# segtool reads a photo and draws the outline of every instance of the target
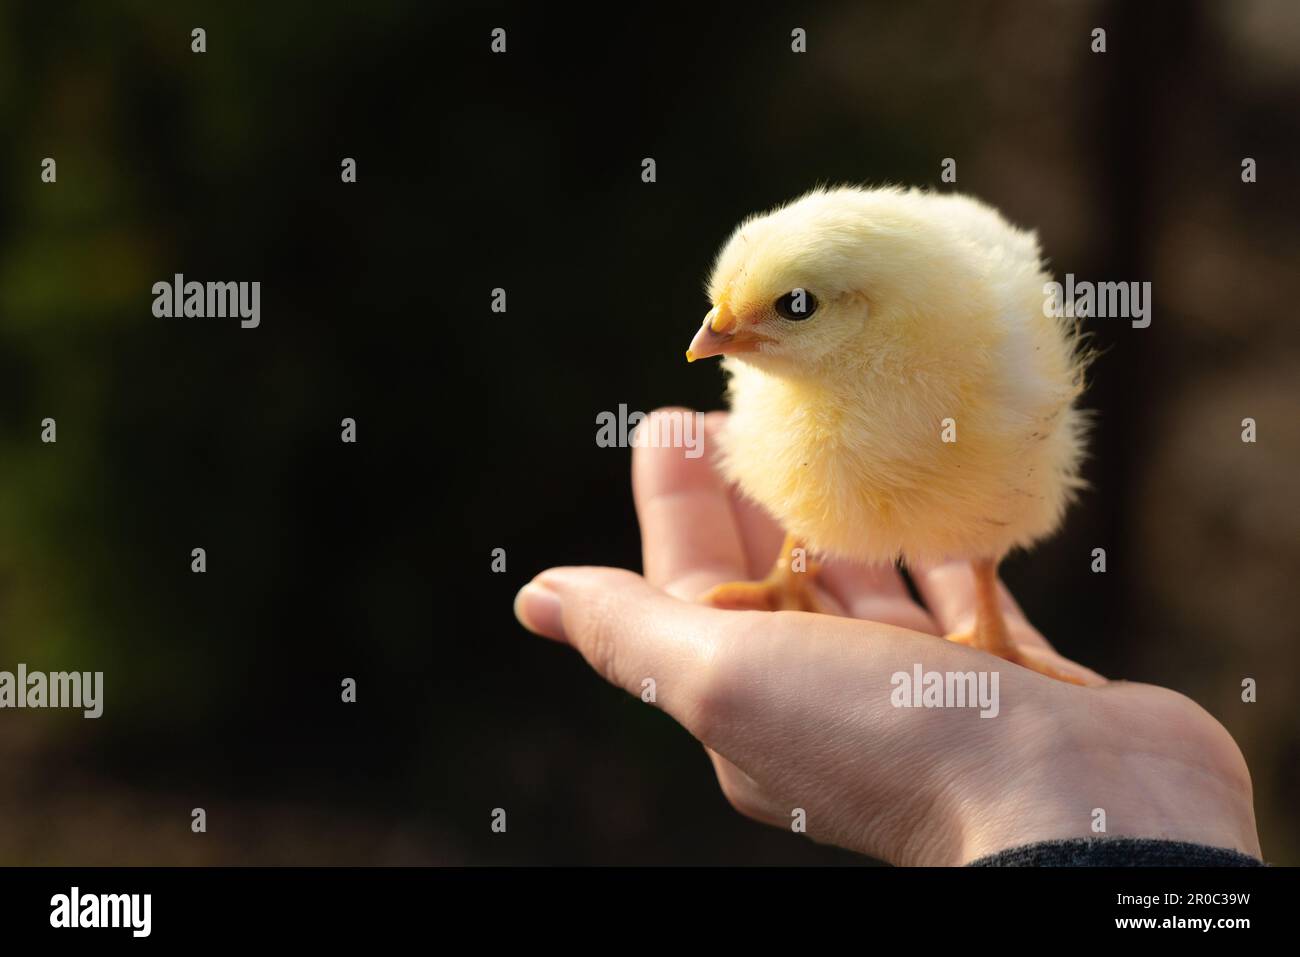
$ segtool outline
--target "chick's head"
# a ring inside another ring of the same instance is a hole
[[[707,291],[713,305],[687,351],[688,361],[725,354],[779,374],[818,374],[833,365],[906,361],[909,356],[951,352],[956,360],[969,343],[961,328],[974,284],[963,274],[969,264],[944,258],[946,226],[919,214],[913,194],[899,191],[849,189],[818,190],[773,211],[746,219],[732,234],[717,257]]]

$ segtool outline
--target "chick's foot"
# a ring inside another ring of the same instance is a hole
[[[778,611],[790,610],[820,613],[832,613],[817,596],[813,584],[817,570],[817,564],[806,558],[806,552],[793,537],[787,536],[781,552],[770,573],[763,580],[725,583],[714,587],[700,597],[699,602],[721,609]]]
[[[972,561],[975,578],[976,618],[974,627],[968,631],[947,635],[947,640],[987,652],[1051,678],[1076,685],[1085,684],[1081,679],[1057,668],[1048,662],[1031,657],[1020,650],[1011,639],[1000,604],[997,585],[996,562],[987,560]]]

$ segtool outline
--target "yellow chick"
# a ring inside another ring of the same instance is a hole
[[[1036,236],[1012,227],[994,209],[969,197],[912,190],[820,188],[785,206],[743,221],[716,259],[708,290],[713,306],[689,348],[688,361],[722,354],[732,412],[722,440],[721,466],[727,478],[781,522],[789,536],[773,571],[763,582],[723,584],[702,598],[718,607],[818,610],[809,575],[794,571],[793,549],[867,563],[971,560],[977,580],[978,614],[973,632],[949,637],[1026,665],[1010,642],[996,596],[996,565],[1012,548],[1029,546],[1055,531],[1080,482],[1086,420],[1073,404],[1082,391],[1084,362],[1075,321],[1045,315],[1044,272]]]

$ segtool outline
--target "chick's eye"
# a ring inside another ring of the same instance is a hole
[[[773,306],[775,310],[782,318],[792,321],[801,321],[810,318],[818,306],[818,302],[812,293],[802,288],[797,288],[777,299]]]

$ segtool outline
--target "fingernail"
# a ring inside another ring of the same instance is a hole
[[[562,604],[557,594],[535,582],[530,582],[521,589],[515,598],[514,611],[518,620],[532,632],[557,641],[565,640],[562,615]]]

